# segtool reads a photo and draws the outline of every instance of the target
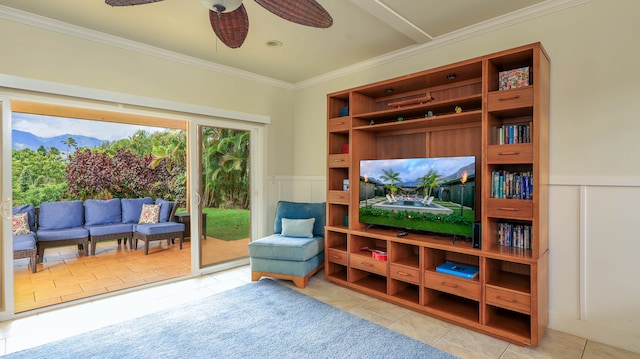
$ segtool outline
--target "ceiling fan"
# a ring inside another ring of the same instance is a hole
[[[240,48],[248,33],[249,22],[247,12],[241,0],[200,0],[209,10],[209,19],[216,36],[226,45],[231,48]],[[260,5],[274,14],[286,20],[302,25],[320,28],[327,28],[333,25],[333,20],[330,14],[315,0],[254,0]],[[164,0],[105,0],[106,4],[112,6],[127,6],[147,4]]]

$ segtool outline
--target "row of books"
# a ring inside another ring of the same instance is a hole
[[[503,125],[496,128],[496,140],[497,144],[501,145],[506,144],[510,144],[531,143],[530,125]]]
[[[533,193],[533,179],[531,171],[517,172],[513,172],[502,170],[494,170],[492,173],[492,197],[500,199],[532,199]]]
[[[532,230],[530,225],[510,223],[498,223],[498,244],[503,246],[516,248],[531,249]]]

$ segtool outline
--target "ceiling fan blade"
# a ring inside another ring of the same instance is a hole
[[[330,14],[318,3],[314,0],[254,0],[259,4],[266,9],[276,15],[289,21],[302,25],[320,28],[327,28],[332,26],[333,20]]]
[[[211,26],[218,38],[227,46],[231,48],[239,48],[247,37],[249,25],[249,19],[244,5],[242,5],[237,9],[231,12],[221,13],[210,10],[209,15]]]
[[[145,4],[157,2],[162,1],[163,0],[105,0],[105,4],[112,6],[129,6]]]

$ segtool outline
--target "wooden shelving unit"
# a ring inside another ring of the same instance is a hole
[[[549,59],[540,43],[536,43],[425,71],[338,92],[327,95],[327,210],[325,276],[334,283],[518,344],[537,346],[548,324],[548,219]],[[359,165],[361,160],[472,155],[476,157],[476,222],[481,224],[481,248],[473,248],[470,242],[454,241],[448,236],[413,232],[398,238],[398,229],[368,228],[358,220],[361,197]],[[531,193],[529,197],[496,196],[493,180],[498,172],[526,176]],[[437,272],[435,268],[447,260],[479,267],[479,275],[473,280]],[[501,72],[525,67],[529,69],[529,84],[510,89],[500,89],[499,78]],[[383,250],[388,254],[386,261],[374,259],[369,252],[362,252],[361,247]],[[505,234],[507,228],[517,231],[515,240]],[[421,103],[416,99],[434,97],[432,101]],[[347,191],[343,186],[346,179],[350,185]],[[517,140],[505,140],[505,133]],[[406,105],[388,106],[398,102]]]

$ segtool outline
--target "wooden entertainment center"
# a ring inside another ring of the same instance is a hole
[[[416,73],[333,93],[327,95],[327,167],[327,225],[325,231],[325,277],[334,283],[516,344],[537,346],[548,324],[548,265],[549,251],[548,228],[549,84],[550,61],[541,44],[536,43]],[[398,236],[401,228],[369,227],[358,220],[360,207],[365,206],[369,197],[362,198],[360,160],[449,156],[475,156],[475,221],[480,224],[479,248],[472,246],[473,240],[454,240],[450,236],[410,231],[406,236]],[[506,195],[507,185],[495,177],[529,174],[531,194]],[[477,267],[479,276],[469,279],[435,271],[446,261]],[[363,246],[387,252],[386,260],[376,259]]]

